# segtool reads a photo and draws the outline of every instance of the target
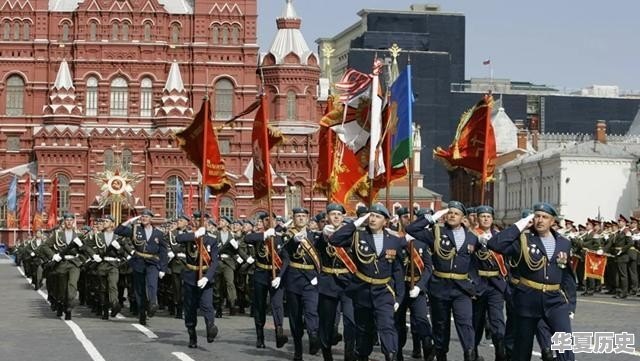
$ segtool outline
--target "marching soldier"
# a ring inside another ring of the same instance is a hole
[[[581,263],[584,269],[584,259],[586,256],[586,252],[592,251],[595,252],[603,252],[601,239],[602,240],[601,236],[595,232],[593,228],[593,225],[590,221],[587,225],[587,232],[583,235],[582,239],[578,241],[578,251],[581,255],[583,259]],[[597,280],[593,278],[584,277],[585,291],[581,294],[584,296],[592,296],[597,288]],[[580,264],[578,267],[580,268]]]
[[[358,360],[362,361],[367,360],[373,349],[376,328],[386,361],[395,361],[398,350],[398,338],[394,323],[394,313],[399,307],[399,300],[403,300],[405,291],[404,282],[404,275],[400,256],[405,240],[392,235],[384,228],[390,217],[388,210],[383,206],[378,204],[371,207],[367,213],[352,223],[346,224],[338,229],[329,240],[333,246],[351,248],[351,252],[355,253],[357,270],[355,274],[352,297],[354,305],[354,316],[356,324],[356,351]],[[363,230],[357,229],[367,222]]]
[[[151,221],[154,213],[149,210],[144,210],[141,216],[134,217],[120,224],[115,230],[115,234],[131,239],[132,244],[131,259],[129,260],[132,270],[133,286],[139,314],[139,321],[141,325],[146,325],[147,316],[146,307],[147,300],[149,301],[148,316],[153,317],[158,309],[158,300],[157,296],[158,286],[158,279],[164,277],[167,264],[167,252],[164,240],[164,234],[158,229],[152,226]],[[140,224],[133,223],[140,218]]]
[[[628,264],[631,259],[629,253],[632,244],[631,235],[626,226],[626,219],[622,218],[618,222],[620,230],[614,234],[611,235],[604,248],[607,253],[613,254],[616,267],[617,280],[616,284],[618,285],[616,295],[612,297],[623,299],[628,296],[629,284]]]
[[[182,232],[176,236],[177,242],[184,245],[186,253],[186,269],[181,273],[183,281],[183,294],[185,314],[185,325],[188,331],[189,339],[188,348],[197,348],[197,339],[196,328],[198,307],[203,312],[206,326],[207,342],[212,344],[219,331],[215,324],[214,311],[212,301],[212,283],[218,263],[217,256],[217,243],[211,232],[207,232],[204,227],[200,227],[194,232]]]
[[[487,241],[497,233],[493,228],[493,220],[494,210],[491,206],[482,205],[476,207],[478,226],[475,231],[479,241],[478,247],[474,253],[473,261],[475,265],[472,269],[473,278],[476,289],[477,298],[473,302],[473,324],[475,332],[475,344],[476,352],[482,338],[482,331],[484,327],[487,312],[491,331],[491,336],[495,351],[495,361],[506,361],[506,353],[504,343],[505,328],[504,309],[507,286],[506,279],[507,271],[503,256],[486,248]]]
[[[254,319],[257,337],[256,348],[265,348],[264,339],[264,327],[266,320],[267,295],[269,295],[276,335],[276,344],[277,348],[281,348],[288,342],[288,338],[284,335],[283,326],[284,313],[283,300],[283,288],[280,287],[280,279],[279,275],[282,267],[282,261],[279,255],[281,244],[276,244],[277,240],[275,237],[276,229],[269,227],[274,219],[266,213],[261,213],[257,216],[259,221],[257,227],[265,232],[248,233],[245,237],[246,243],[254,246],[256,250],[256,266],[254,276]],[[280,233],[283,229],[279,225],[278,232]]]
[[[41,248],[44,242],[42,231],[37,231],[33,240],[25,242],[24,248],[23,265],[25,269],[25,274],[32,279],[31,283],[36,291],[42,287],[43,279],[43,266],[44,262]]]
[[[473,254],[478,248],[478,239],[472,232],[463,225],[462,221],[467,212],[465,206],[459,201],[449,201],[449,209],[437,211],[433,216],[426,215],[406,227],[406,232],[417,239],[428,244],[432,250],[433,256],[434,270],[430,287],[430,295],[436,355],[438,361],[445,360],[449,345],[450,329],[450,317],[452,310],[456,329],[459,335],[464,354],[464,361],[483,360],[475,353],[475,335],[472,320],[472,297],[476,297],[476,292],[469,275],[474,266],[471,261]],[[437,220],[447,213],[446,222],[443,226],[436,224]],[[426,226],[432,226],[432,230],[425,230]]]
[[[236,315],[237,311],[237,296],[235,284],[235,271],[239,264],[242,264],[247,255],[241,255],[239,251],[239,244],[229,227],[232,221],[227,215],[220,218],[218,231],[213,234],[213,238],[216,239],[219,253],[220,261],[218,272],[216,273],[214,287],[214,302],[217,307],[216,317],[222,317],[222,310],[224,307],[224,299],[223,295],[226,291],[227,300],[230,310],[230,315]]]
[[[515,341],[512,361],[531,360],[533,338],[539,327],[540,320],[544,320],[550,328],[550,333],[561,332],[571,333],[570,319],[575,309],[576,284],[571,271],[569,256],[571,245],[567,239],[561,236],[551,228],[557,214],[555,209],[547,203],[539,203],[533,207],[534,214],[527,216],[491,238],[487,244],[490,249],[518,260],[516,266],[519,280],[513,291],[513,303],[516,317],[515,324]],[[572,351],[566,351],[562,356],[566,360],[574,360]],[[521,233],[530,226],[532,230],[528,233]]]
[[[168,249],[167,253],[169,261],[168,268],[172,291],[172,297],[170,309],[174,309],[175,319],[182,319],[183,309],[182,273],[186,268],[186,260],[185,245],[177,241],[178,236],[187,231],[187,226],[191,221],[188,216],[181,214],[178,218],[174,229],[167,233],[166,237],[166,241]]]
[[[319,324],[319,334],[324,361],[333,361],[331,349],[334,343],[334,338],[337,332],[334,321],[338,313],[338,306],[341,306],[344,323],[345,361],[355,361],[356,328],[352,300],[347,296],[346,291],[351,282],[351,275],[357,271],[356,267],[346,249],[333,246],[328,241],[332,234],[343,225],[345,210],[343,206],[335,203],[327,204],[326,211],[329,224],[323,229],[323,235],[318,241],[317,246],[322,266],[322,271],[319,276],[318,284],[319,294],[318,302]]]
[[[245,307],[251,307],[252,293],[253,288],[249,281],[253,274],[255,265],[255,250],[253,246],[246,243],[245,240],[245,236],[253,227],[251,223],[247,225],[239,220],[236,220],[233,224],[233,230],[234,238],[238,241],[239,245],[238,253],[246,255],[245,261],[236,272],[236,287],[238,295],[237,301],[238,303],[238,310],[240,314],[245,314]]]
[[[304,208],[293,208],[293,227],[285,232],[282,236],[283,252],[282,250],[283,264],[280,276],[284,281],[291,333],[294,340],[294,361],[302,361],[302,338],[304,331],[302,327],[306,326],[310,345],[309,354],[314,355],[320,350],[320,341],[318,337],[318,276],[321,268],[319,256],[315,247],[317,237],[315,233],[307,229],[309,218],[309,211]],[[335,317],[330,321],[333,323]]]

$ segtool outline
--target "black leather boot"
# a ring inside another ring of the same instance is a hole
[[[543,349],[541,352],[542,357],[542,361],[554,361],[555,357],[555,353],[553,350],[549,349]]]
[[[222,318],[222,311],[219,307],[216,311],[215,316],[215,318]]]
[[[150,318],[154,316],[158,310],[159,308],[158,304],[157,303],[153,303],[149,305],[149,308],[148,315]]]
[[[338,329],[336,328],[334,328],[334,330],[332,340],[332,346],[334,346],[341,342],[343,339],[343,338],[342,334],[340,334]]]
[[[139,313],[139,324],[145,326],[147,325],[146,318],[146,313],[144,310]]]
[[[264,342],[264,329],[261,327],[256,327],[257,340],[256,343],[256,348],[266,348],[266,346]]]
[[[320,349],[320,341],[318,337],[317,333],[310,333],[309,336],[309,353],[312,355],[316,355]]]
[[[412,334],[412,340],[413,346],[412,353],[411,357],[417,359],[418,359],[422,357],[421,342],[420,338],[417,334],[413,333]]]
[[[183,306],[182,304],[178,304],[176,305],[175,314],[175,318],[178,319],[182,319],[183,317]]]
[[[327,348],[322,348],[322,351],[323,361],[333,361],[333,358],[331,349]]]
[[[303,352],[302,339],[296,339],[294,336],[294,352],[293,361],[302,361],[303,359]]]
[[[111,307],[111,317],[116,317],[117,314],[121,311],[121,307],[120,303],[116,301],[116,302],[113,303]]]
[[[60,303],[58,303],[57,306],[56,311],[56,315],[57,317],[61,317],[63,315],[64,311],[64,306]]]
[[[424,359],[424,361],[433,361],[435,357],[433,342],[431,338],[432,337],[426,337],[422,339],[422,351]]]
[[[392,352],[385,354],[385,361],[396,361],[396,354],[395,352]]]
[[[207,341],[208,343],[212,343],[215,339],[218,333],[218,329],[214,322],[213,321],[208,322],[206,326],[207,336]]]
[[[108,320],[109,318],[109,307],[107,306],[103,306],[102,309],[102,320]]]
[[[447,361],[447,352],[440,350],[436,350],[436,360],[439,361]]]
[[[344,353],[345,351],[344,357],[344,361],[357,361],[357,358],[355,352],[355,341],[351,340],[352,341],[345,341],[345,346]]]
[[[495,361],[508,361],[505,348],[504,341],[501,339],[497,339],[497,338],[493,340],[493,341],[495,353]]]
[[[276,329],[276,344],[277,348],[282,348],[288,341],[288,337],[284,335],[284,331],[282,327],[283,326],[277,326]]]
[[[358,356],[357,359],[357,361],[369,361],[368,358],[368,356]]]
[[[189,341],[188,346],[190,348],[197,348],[197,334],[195,328],[191,327],[192,328],[187,328],[189,337]]]

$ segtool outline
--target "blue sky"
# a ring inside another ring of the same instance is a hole
[[[493,66],[494,77],[545,84],[568,89],[576,89],[595,84],[602,85],[618,85],[623,90],[640,91],[640,1],[602,1],[586,0],[576,1],[541,0],[535,1],[503,0],[431,0],[426,2],[439,4],[442,11],[463,13],[466,17],[466,78],[488,76],[488,67],[481,64],[483,60],[490,59]],[[302,20],[302,30],[310,47],[317,48],[314,42],[317,38],[332,36],[359,20],[357,13],[361,8],[408,10],[410,4],[422,2],[414,0],[294,0],[295,7]],[[285,0],[258,0],[259,15],[258,26],[261,51],[268,49],[276,31],[275,19],[283,8]]]

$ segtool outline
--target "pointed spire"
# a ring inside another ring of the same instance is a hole
[[[293,0],[286,0],[286,4],[282,12],[282,14],[280,18],[289,19],[298,19],[298,18],[297,14],[293,5]]]
[[[167,90],[169,93],[173,90],[180,92],[184,90],[184,86],[179,68],[178,63],[174,60],[170,68],[170,69],[165,86],[163,90]]]
[[[57,90],[63,90],[61,89],[68,90],[74,88],[72,79],[67,61],[63,59],[60,65],[55,81],[53,88]]]
[[[276,20],[278,31],[269,52],[275,57],[275,64],[284,64],[284,58],[291,53],[295,54],[299,59],[299,64],[307,65],[309,57],[313,54],[300,30],[301,20],[294,9],[292,0],[287,0],[281,16]]]

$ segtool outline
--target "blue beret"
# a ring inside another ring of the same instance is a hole
[[[201,211],[197,210],[193,213],[193,218],[201,218],[202,216],[202,215]]]
[[[69,213],[65,213],[63,216],[63,219],[73,219],[75,218],[73,214]]]
[[[154,216],[154,214],[151,210],[147,209],[146,209],[141,212],[142,217],[143,216],[147,216],[152,217]]]
[[[327,213],[334,211],[338,211],[342,213],[342,214],[346,213],[346,211],[344,207],[340,204],[336,203],[331,203],[327,205],[326,210]]]
[[[534,212],[539,211],[541,211],[549,214],[555,217],[557,216],[557,212],[556,212],[555,208],[548,203],[539,203],[534,205],[533,210]]]
[[[295,216],[295,214],[299,214],[303,213],[305,214],[309,214],[309,210],[305,208],[301,207],[295,207],[297,208],[293,208],[292,212]]]
[[[406,207],[400,207],[396,212],[396,213],[398,216],[402,216],[410,213],[408,208]]]
[[[479,213],[477,208],[479,207],[468,207],[466,210],[466,214],[473,214],[471,213],[475,214]],[[463,212],[464,214],[464,211]]]
[[[284,218],[281,216],[277,216],[276,215],[275,220],[279,222],[284,222]]]
[[[178,219],[182,219],[187,221],[188,222],[192,221],[191,220],[186,214],[182,214],[178,216]]]
[[[356,215],[359,217],[369,212],[369,209],[365,206],[359,206],[356,211]]]
[[[532,211],[534,210],[528,209],[523,209],[521,214],[521,218],[525,218],[534,212]]]
[[[268,213],[263,211],[262,211],[258,213],[257,214],[257,218],[261,220],[265,220],[264,219],[269,217]],[[275,213],[272,213],[272,216],[275,220],[276,216]]]
[[[467,213],[467,211],[463,203],[458,201],[453,200],[448,203],[448,208],[454,208],[460,210],[465,216]]]
[[[86,225],[85,224],[82,228],[83,231],[87,232],[92,231],[92,228],[90,226]]]
[[[109,215],[102,217],[101,220],[108,220],[114,222],[115,222],[115,218],[113,216]]]
[[[319,212],[314,218],[315,221],[318,222],[325,220],[326,216],[326,213],[324,212]]]
[[[430,208],[419,208],[415,213],[415,214],[417,217],[421,217],[427,214],[433,215],[432,214],[434,213],[432,209]]]
[[[475,212],[478,214],[487,213],[492,215],[493,217],[494,213],[494,209],[490,206],[486,205],[482,205],[475,208]],[[468,212],[471,213],[471,211]]]
[[[220,219],[224,219],[227,223],[231,224],[234,221],[231,218],[225,215],[224,215],[220,217],[222,218]]]
[[[382,215],[386,218],[390,218],[390,215],[387,209],[383,205],[379,204],[374,204],[369,210],[369,212],[376,213]]]
[[[240,226],[243,222],[241,220],[237,219],[233,221],[232,224],[240,224]]]
[[[248,224],[252,226],[252,227],[256,225],[250,220],[247,219],[242,223],[247,224]]]

